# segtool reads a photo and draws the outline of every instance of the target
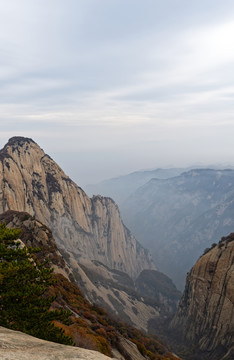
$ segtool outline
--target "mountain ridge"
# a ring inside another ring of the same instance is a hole
[[[186,274],[205,248],[209,247],[211,242],[218,241],[222,235],[226,235],[232,231],[234,224],[234,189],[234,171],[231,169],[222,170],[208,169],[194,169],[173,178],[162,180],[152,180],[137,190],[132,196],[127,199],[125,203],[121,208],[124,220],[132,230],[134,234],[152,253],[159,270],[170,276],[179,288],[183,288],[184,281]]]
[[[112,199],[95,195],[91,200],[81,188],[74,183],[50,157],[30,138],[12,137],[0,152],[1,158],[1,175],[2,191],[0,195],[0,212],[10,209],[29,212],[51,228],[60,246],[64,247],[63,240],[66,236],[66,247],[80,259],[89,257],[100,261],[110,267],[124,271],[135,278],[144,268],[155,268],[148,251],[143,248],[123,225],[118,208]],[[79,239],[75,234],[79,233]]]
[[[112,313],[144,331],[148,331],[148,323],[151,318],[158,317],[164,317],[173,312],[178,301],[179,296],[171,298],[160,293],[160,300],[143,298],[136,290],[134,281],[144,269],[155,270],[156,268],[148,251],[141,246],[122,222],[121,216],[118,208],[112,199],[96,195],[91,200],[81,188],[74,183],[63,171],[35,142],[28,138],[13,137],[0,152],[0,213],[10,209],[27,212],[51,229],[57,244],[71,272],[74,280],[80,287],[88,300],[92,303],[97,303]]]

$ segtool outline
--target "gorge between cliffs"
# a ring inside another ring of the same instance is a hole
[[[201,360],[234,360],[234,234],[223,237],[218,244],[214,244],[202,254],[188,274],[184,291],[182,295],[168,276],[161,272],[149,251],[140,244],[131,232],[124,224],[118,206],[112,198],[99,195],[89,196],[65,174],[63,170],[30,138],[12,137],[0,152],[0,221],[10,228],[18,228],[22,231],[20,239],[25,247],[42,248],[39,260],[46,259],[50,262],[57,280],[57,285],[50,291],[57,296],[52,307],[68,309],[73,315],[70,325],[56,324],[72,337],[76,346],[90,349],[119,360],[168,359]],[[163,344],[157,335],[162,336],[170,345]]]

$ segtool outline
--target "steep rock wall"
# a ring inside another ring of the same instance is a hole
[[[211,249],[207,249],[204,255],[199,259],[190,272],[187,277],[185,290],[179,305],[178,310],[171,324],[171,328],[175,329],[181,333],[183,340],[196,346],[200,353],[204,354],[204,358],[215,360],[228,359],[233,359],[234,353],[234,234],[231,234],[227,237],[222,238],[218,245],[214,245]]]
[[[25,211],[32,215],[51,228],[57,243],[61,247],[72,253],[79,262],[86,259],[99,261],[111,268],[123,271],[134,278],[144,269],[156,269],[150,255],[135,239],[128,229],[123,225],[118,208],[112,199],[95,195],[91,200],[83,190],[74,183],[52,159],[31,139],[20,137],[13,137],[0,152],[0,213],[9,210]]]

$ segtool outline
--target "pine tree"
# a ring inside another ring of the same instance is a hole
[[[45,295],[49,287],[55,282],[52,275],[53,271],[46,262],[41,264],[34,255],[38,250],[22,246],[21,242],[17,240],[20,234],[20,230],[16,229],[8,229],[5,224],[0,224],[0,325],[27,333],[34,336],[51,341],[72,345],[72,339],[64,334],[63,330],[54,325],[52,321],[57,320],[64,323],[68,323],[70,312],[63,310],[58,310],[50,311],[51,304],[56,299]]]

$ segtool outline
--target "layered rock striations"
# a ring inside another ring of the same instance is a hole
[[[171,328],[179,332],[186,343],[194,345],[200,355],[198,358],[206,359],[219,360],[223,359],[230,360],[234,358],[234,233],[221,239],[219,243],[211,248],[206,250],[205,254],[199,259],[190,272],[187,277],[185,290],[179,305],[178,310],[171,324]]]
[[[144,269],[154,269],[155,267],[150,255],[135,239],[128,229],[123,225],[118,208],[112,199],[95,195],[91,200],[83,190],[74,183],[50,157],[31,139],[20,137],[12,137],[0,152],[0,213],[9,210],[25,211],[32,215],[51,228],[58,245],[71,253],[81,262],[86,259],[93,260],[98,260],[110,268],[123,271],[134,278]]]

